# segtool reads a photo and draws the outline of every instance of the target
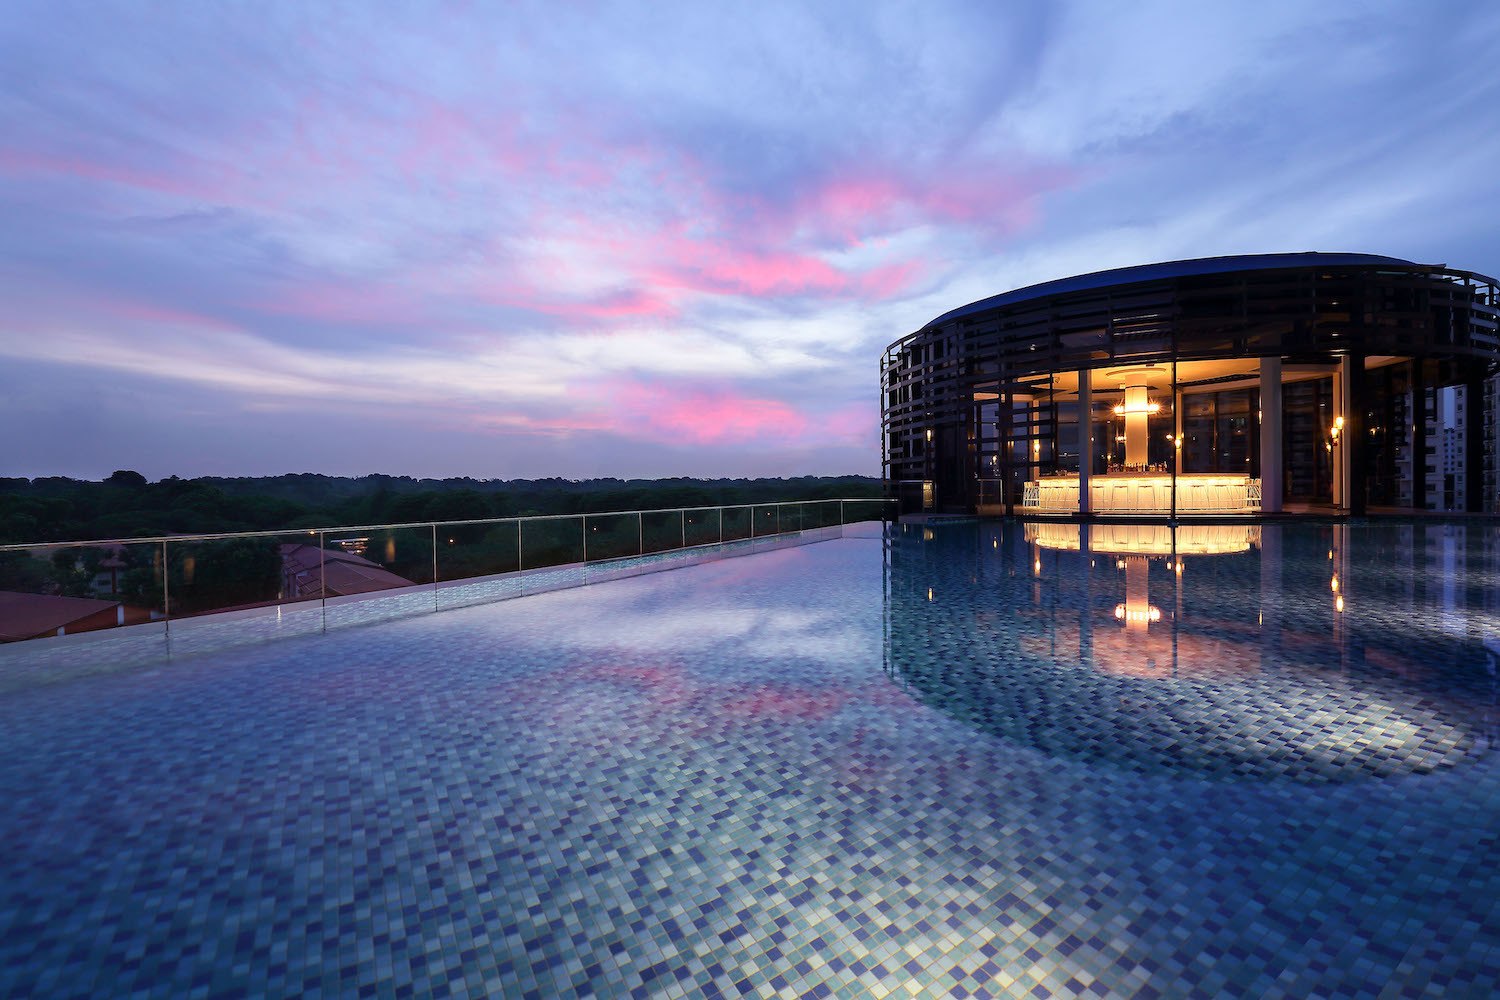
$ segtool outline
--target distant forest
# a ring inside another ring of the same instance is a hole
[[[306,473],[271,477],[166,479],[153,483],[135,471],[118,471],[102,482],[61,478],[0,478],[0,544],[89,540],[181,534],[460,520],[533,515],[598,512],[881,496],[881,480],[866,477],[805,477],[785,479],[533,480],[418,479],[382,475],[348,478]]]

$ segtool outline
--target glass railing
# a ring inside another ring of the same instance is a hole
[[[837,537],[846,523],[883,519],[892,512],[884,499],[834,499],[724,506],[213,534],[0,546],[0,644],[121,629],[136,634],[159,632],[173,641],[200,644],[228,622],[255,617],[260,624],[240,634],[291,634],[488,602],[767,547]]]

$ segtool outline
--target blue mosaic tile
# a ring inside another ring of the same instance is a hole
[[[244,645],[228,643],[164,663],[9,691],[0,706],[0,996],[87,996],[1102,997],[1491,996],[1500,990],[1500,779],[1496,763],[1495,587],[1500,544],[1492,527],[1267,526],[1234,551],[1165,556],[1065,550],[1063,537],[984,523],[835,540],[459,609]]]

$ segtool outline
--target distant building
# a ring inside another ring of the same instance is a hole
[[[413,582],[389,571],[368,559],[340,549],[320,549],[317,545],[305,543],[286,543],[279,546],[282,562],[282,599],[289,600],[343,596],[376,592],[401,587],[414,586]]]

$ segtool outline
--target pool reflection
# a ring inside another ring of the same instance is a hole
[[[1496,746],[1496,573],[1500,544],[1494,527],[1451,525],[1095,525],[986,523],[894,528],[887,546],[887,671],[926,703],[991,734],[1051,755],[1144,770],[1246,778],[1342,781],[1357,777],[1431,772],[1461,766]]]

